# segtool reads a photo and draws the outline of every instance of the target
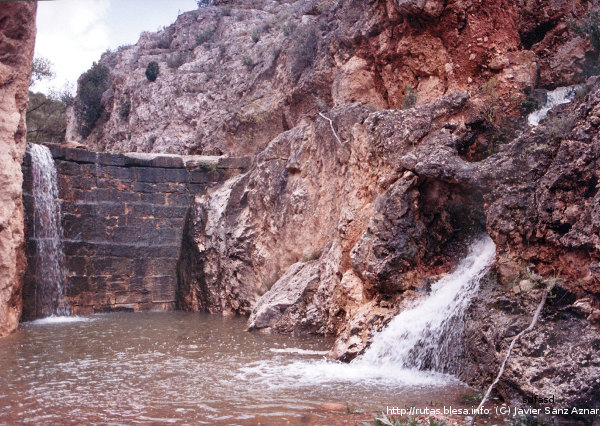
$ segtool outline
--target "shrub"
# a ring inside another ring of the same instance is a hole
[[[153,61],[149,63],[148,64],[145,72],[146,78],[147,76],[148,81],[153,82],[157,79],[157,77],[159,74],[159,66],[157,62]]]
[[[223,7],[221,10],[221,15],[224,16],[231,16],[231,7]]]
[[[260,39],[260,34],[258,30],[256,29],[252,32],[251,37],[251,38],[254,43],[257,43]]]
[[[600,50],[600,13],[597,11],[595,11],[590,14],[588,18],[579,23],[572,21],[569,22],[571,29],[575,31],[579,35],[588,39],[595,50]]]
[[[197,0],[197,4],[198,8],[203,8],[212,5],[214,2],[214,0]]]
[[[129,116],[130,112],[131,104],[128,98],[124,97],[121,97],[119,101],[119,105],[118,110],[119,116],[123,119],[127,119]]]
[[[216,28],[212,28],[204,31],[196,35],[196,46],[202,45],[203,44],[211,39],[214,34],[216,30]]]
[[[34,93],[30,91],[28,107],[26,115],[27,131],[27,142],[59,142],[65,140],[66,124],[66,110],[68,105],[65,94],[51,94],[48,96],[42,93]]]
[[[158,40],[157,44],[157,48],[164,49],[168,49],[170,48],[171,40],[169,36],[165,35],[164,35]]]
[[[219,57],[224,57],[226,53],[226,48],[225,44],[222,43],[218,45],[219,53]]]
[[[539,101],[534,98],[530,97],[526,97],[526,98],[521,99],[519,103],[519,108],[521,115],[525,117],[526,116],[531,113],[541,108],[542,105],[541,105]]]
[[[186,59],[186,57],[184,53],[180,52],[174,52],[167,57],[167,64],[169,68],[176,69],[180,67],[181,65],[185,63]]]
[[[314,27],[306,27],[297,32],[294,45],[291,51],[292,57],[294,58],[291,68],[292,74],[297,81],[304,70],[312,65],[317,54],[318,50],[318,37]]]
[[[408,109],[413,107],[416,105],[417,97],[412,84],[411,82],[408,82],[405,88],[404,94],[403,98],[402,109]]]
[[[248,69],[252,69],[256,64],[252,58],[250,56],[246,55],[244,56],[243,56],[241,60],[243,65],[247,67]]]
[[[109,88],[109,69],[103,65],[94,62],[91,68],[82,75],[78,81],[78,99],[75,105],[75,114],[78,120],[80,133],[83,137],[87,137],[91,132],[94,126],[104,111],[101,101],[102,94]]]
[[[289,36],[291,34],[295,31],[297,27],[297,23],[296,23],[292,21],[289,21],[282,25],[282,31],[285,36]]]

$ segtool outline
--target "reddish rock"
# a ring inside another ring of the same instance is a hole
[[[4,2],[0,10],[0,50],[2,57],[0,64],[0,163],[2,167],[0,171],[0,337],[11,332],[17,327],[22,308],[21,293],[22,279],[25,267],[23,223],[22,182],[21,163],[25,152],[26,144],[25,113],[28,100],[28,91],[36,30],[35,25],[36,2]]]

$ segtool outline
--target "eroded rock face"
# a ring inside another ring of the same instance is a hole
[[[600,310],[591,307],[589,298],[579,299],[573,294],[556,287],[548,298],[538,323],[533,331],[523,336],[515,347],[507,363],[505,372],[496,390],[509,405],[520,406],[524,398],[533,395],[555,395],[555,406],[576,407],[594,407],[598,405],[600,365],[597,355],[600,343],[599,321],[591,319],[592,314],[600,317]],[[506,350],[516,334],[528,327],[542,295],[543,283],[535,283],[525,292],[515,287],[504,286],[496,281],[493,272],[473,303],[467,319],[467,344],[469,352],[465,359],[462,377],[482,388],[493,380],[503,361]],[[591,420],[590,415],[579,418]]]
[[[17,327],[21,311],[21,291],[22,279],[25,267],[23,222],[22,181],[21,164],[26,146],[25,112],[28,99],[28,92],[35,35],[35,16],[37,4],[33,2],[5,2],[0,9],[0,51],[2,55],[0,63],[0,163],[2,167],[0,171],[0,337],[11,332]]]
[[[463,252],[459,243],[453,249],[441,250],[447,243],[460,240],[444,204],[432,202],[434,198],[461,197],[448,187],[420,180],[413,174],[406,174],[397,169],[398,157],[414,148],[427,133],[442,130],[439,119],[465,107],[466,95],[454,95],[414,110],[371,112],[365,106],[349,105],[330,111],[335,133],[328,120],[317,114],[299,126],[280,135],[258,156],[249,172],[202,198],[198,198],[191,219],[193,226],[186,232],[191,256],[182,265],[187,272],[181,301],[184,308],[250,313],[261,294],[272,288],[257,305],[253,318],[264,318],[260,306],[273,305],[263,312],[271,312],[276,304],[282,315],[268,315],[268,320],[254,321],[252,327],[300,331],[335,331],[351,317],[350,311],[362,304],[364,296],[398,292],[420,285],[418,278],[432,269],[446,271],[451,259]],[[303,300],[302,307],[281,302],[279,296],[270,300],[270,292],[297,288],[299,293],[281,298]],[[412,249],[401,250],[397,239],[414,226]],[[417,250],[414,245],[427,228],[432,243]],[[319,283],[315,290],[305,274],[318,267]],[[400,205],[407,211],[406,216],[396,209]],[[298,262],[312,266],[291,267]],[[299,290],[303,286],[309,286],[310,290]]]
[[[398,0],[374,1],[345,0],[334,5],[325,1],[268,2],[264,1],[242,2],[219,0],[214,5],[180,15],[174,24],[157,33],[143,33],[136,45],[123,47],[102,56],[99,62],[110,70],[108,88],[102,96],[103,112],[89,136],[83,139],[78,130],[81,125],[70,114],[68,136],[100,149],[113,150],[243,156],[260,152],[279,134],[299,125],[306,113],[358,102],[376,109],[397,108],[411,104],[411,90],[416,104],[427,104],[447,94],[462,92],[471,95],[473,112],[485,110],[489,95],[482,88],[486,82],[495,81],[493,96],[503,101],[495,106],[505,110],[515,97],[524,96],[524,90],[541,84],[545,87],[582,82],[592,69],[597,54],[588,41],[574,33],[567,24],[570,19],[581,20],[588,16],[592,3],[579,0],[575,2],[554,1],[541,7],[532,1],[509,2],[505,0],[477,1]],[[145,71],[149,63],[158,62],[159,73],[154,83],[147,80]]]
[[[232,300],[234,294],[250,294],[236,312],[252,312],[250,328],[290,332],[332,332],[339,336],[331,355],[347,361],[360,354],[371,340],[417,291],[424,292],[437,275],[447,272],[463,254],[470,237],[485,227],[497,244],[500,261],[495,269],[499,280],[484,307],[475,309],[468,339],[482,370],[496,371],[501,354],[513,335],[502,328],[526,326],[540,292],[526,278],[533,274],[540,283],[554,278],[556,290],[579,302],[565,308],[577,314],[562,316],[563,306],[549,304],[539,331],[526,340],[501,386],[504,398],[517,401],[519,395],[562,387],[566,404],[579,402],[573,390],[583,385],[587,404],[594,402],[596,365],[592,362],[563,380],[559,374],[547,376],[542,384],[533,384],[546,367],[544,362],[528,359],[535,350],[529,344],[547,347],[555,365],[569,364],[570,334],[552,331],[552,321],[586,334],[585,341],[593,346],[598,339],[597,242],[595,190],[599,140],[594,130],[600,95],[600,83],[591,78],[585,89],[589,94],[549,115],[547,119],[480,162],[465,161],[458,150],[469,136],[462,125],[452,121],[469,107],[466,97],[458,94],[412,110],[371,112],[363,106],[346,106],[331,110],[331,118],[342,144],[338,143],[327,121],[318,115],[272,141],[247,174],[231,184],[236,196],[228,198],[226,209],[218,192],[200,202],[208,215],[214,214],[208,235],[219,235],[218,239],[195,235],[194,251],[212,253],[200,263],[203,269],[217,267],[225,275],[212,279],[210,288],[198,283],[196,288],[217,295],[216,300]],[[494,304],[525,306],[511,318],[489,309]],[[466,367],[465,379],[480,384],[491,378]],[[489,346],[482,347],[480,341],[497,321],[499,325]],[[307,246],[319,241],[314,257],[308,258]],[[585,359],[591,352],[582,349],[576,356]],[[490,328],[474,326],[480,321],[489,322]],[[226,290],[232,281],[235,291]]]

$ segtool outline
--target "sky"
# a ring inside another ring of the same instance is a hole
[[[179,13],[198,8],[195,0],[56,0],[38,2],[37,29],[35,56],[49,59],[53,66],[55,78],[38,83],[31,89],[47,93],[53,90],[62,90],[67,83],[74,93],[77,79],[81,74],[91,67],[92,63],[99,60],[102,53],[109,49],[113,50],[119,46],[136,43],[142,31],[155,31],[174,22]]]

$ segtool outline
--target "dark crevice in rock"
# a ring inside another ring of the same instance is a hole
[[[543,40],[547,33],[551,30],[556,26],[556,20],[552,20],[547,22],[544,22],[537,26],[533,29],[525,33],[521,34],[521,41],[525,49],[529,50],[535,44]]]

